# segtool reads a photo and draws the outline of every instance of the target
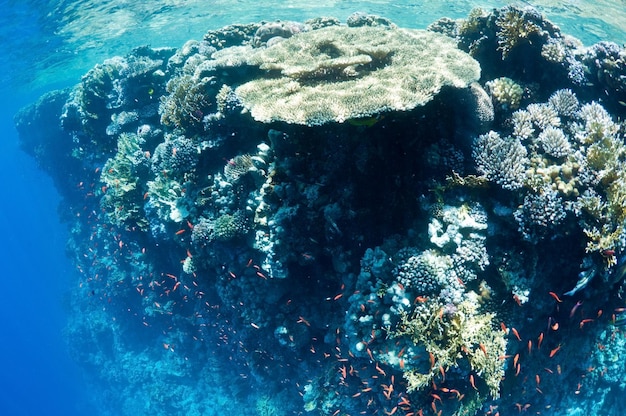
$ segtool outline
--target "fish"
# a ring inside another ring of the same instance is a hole
[[[591,268],[583,271],[578,274],[579,278],[574,288],[569,291],[565,292],[563,295],[572,296],[579,291],[585,288],[591,281],[596,274],[596,267]],[[622,273],[626,270],[625,268]]]
[[[347,120],[348,124],[359,127],[371,127],[384,118],[384,116],[382,115],[377,115],[377,116],[358,118],[349,119]]]

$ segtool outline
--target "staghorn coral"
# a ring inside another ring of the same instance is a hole
[[[298,34],[278,44],[255,53],[248,59],[248,63],[268,72],[265,76],[246,82],[235,89],[243,104],[251,113],[255,120],[267,123],[275,121],[308,125],[319,125],[334,121],[341,122],[349,119],[366,117],[390,110],[404,111],[426,104],[446,85],[462,88],[479,78],[480,70],[478,64],[468,55],[458,50],[452,41],[444,36],[424,31],[396,29],[380,27],[351,27],[333,26]]]

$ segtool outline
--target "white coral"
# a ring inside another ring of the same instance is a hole
[[[538,140],[545,152],[549,155],[556,158],[561,158],[566,156],[572,152],[572,149],[567,137],[561,129],[555,127],[549,126],[538,135]]]

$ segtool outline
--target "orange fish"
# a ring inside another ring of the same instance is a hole
[[[562,303],[562,301],[559,297],[555,292],[549,292],[549,295],[557,301],[558,303]]]
[[[511,327],[511,330],[516,338],[517,338],[518,341],[521,341],[521,338],[517,330],[513,327]]]

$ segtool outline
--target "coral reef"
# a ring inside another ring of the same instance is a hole
[[[475,9],[465,20],[440,19],[426,31],[402,29],[384,17],[355,12],[345,24],[332,17],[232,25],[211,31],[177,49],[139,48],[95,66],[74,88],[48,94],[15,116],[22,147],[51,175],[63,199],[60,211],[70,230],[67,251],[76,267],[76,284],[67,302],[70,315],[66,336],[73,356],[89,371],[88,382],[108,386],[97,399],[111,413],[123,415],[223,414],[235,413],[282,414],[492,415],[531,412],[550,416],[573,413],[618,414],[626,387],[621,383],[626,262],[626,180],[623,108],[625,86],[623,48],[606,41],[586,48],[533,9],[510,6],[489,11]]]

